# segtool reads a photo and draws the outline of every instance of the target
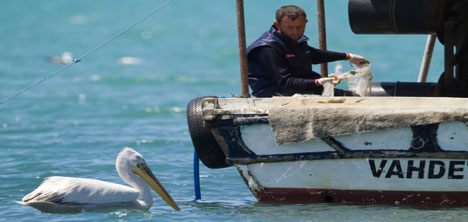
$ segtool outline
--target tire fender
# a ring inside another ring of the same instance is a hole
[[[212,133],[211,130],[203,126],[202,105],[202,100],[205,98],[218,98],[214,96],[207,96],[205,97],[199,97],[191,100],[187,106],[187,119],[189,130],[191,137],[193,145],[199,157],[203,164],[209,168],[223,168],[231,166],[226,163],[226,156],[219,145]]]

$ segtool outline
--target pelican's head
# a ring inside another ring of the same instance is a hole
[[[172,207],[177,211],[181,210],[180,209],[177,204],[170,195],[165,189],[147,165],[142,155],[137,152],[131,148],[125,147],[119,154],[117,158],[117,166],[122,166],[126,166],[126,170],[137,175],[151,187],[166,203]],[[122,177],[121,171],[122,169],[117,168],[117,170]]]

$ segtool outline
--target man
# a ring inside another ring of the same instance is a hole
[[[286,96],[290,96],[296,93],[309,94],[320,94],[323,90],[322,85],[327,82],[331,82],[336,85],[340,82],[335,78],[331,77],[323,78],[317,73],[312,70],[312,64],[317,64],[342,60],[348,60],[352,63],[358,65],[370,62],[361,56],[348,53],[342,53],[322,50],[311,47],[307,44],[308,38],[303,35],[307,23],[306,14],[302,8],[292,5],[280,7],[276,13],[276,20],[270,30],[266,32],[258,39],[247,48],[249,86],[253,90],[252,94],[257,97]],[[344,91],[336,90],[335,95],[347,95]]]

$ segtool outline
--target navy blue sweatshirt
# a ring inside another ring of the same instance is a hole
[[[277,31],[276,27],[272,26],[270,30],[266,32],[258,39],[248,47],[247,51],[248,63],[248,74],[249,84],[252,90],[252,94],[257,97],[269,97],[276,95],[290,96],[296,93],[311,94],[319,94],[323,91],[323,87],[315,85],[315,79],[320,78],[320,75],[312,70],[312,64],[317,64],[346,59],[346,53],[342,53],[317,49],[307,45],[308,38],[303,36],[295,42],[291,40]]]

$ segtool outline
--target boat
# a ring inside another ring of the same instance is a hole
[[[298,203],[383,204],[468,207],[468,35],[468,0],[447,1],[427,0],[396,1],[392,0],[349,0],[350,24],[354,33],[406,34],[411,33],[428,34],[428,42],[421,70],[428,68],[435,37],[444,45],[445,69],[437,83],[425,82],[427,72],[421,71],[418,82],[372,82],[365,97],[330,97],[299,95],[291,97],[250,98],[243,89],[243,96],[228,98],[209,96],[192,99],[187,107],[188,125],[194,147],[203,164],[210,168],[235,167],[258,202]],[[241,11],[239,34],[241,70],[243,66],[242,32],[243,12]],[[238,0],[238,9],[243,10],[242,0]]]

